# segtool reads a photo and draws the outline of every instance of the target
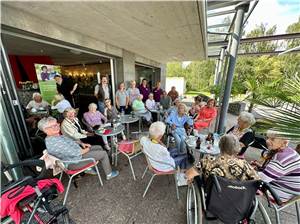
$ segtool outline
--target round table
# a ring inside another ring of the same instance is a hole
[[[200,157],[202,157],[206,154],[212,155],[215,156],[220,154],[220,150],[218,144],[218,139],[215,140],[213,145],[209,144],[205,141],[205,139],[207,136],[208,135],[199,134],[196,136],[188,136],[185,141],[188,147],[194,151],[198,152],[200,153]],[[201,141],[200,149],[196,149],[196,142],[198,137],[200,137]],[[210,148],[207,147],[210,146]]]
[[[134,123],[138,121],[139,121],[140,118],[136,116],[128,115],[121,115],[120,120],[120,121],[122,124],[126,124],[126,136],[128,140],[129,138],[129,133],[130,133],[129,129],[129,125],[130,123]]]
[[[95,131],[95,135],[96,134],[100,136],[112,137],[111,140],[112,159],[112,164],[116,164],[117,150],[115,143],[114,139],[115,140],[117,135],[123,132],[125,128],[124,127],[122,124],[115,124],[115,127],[108,126]],[[105,129],[106,130],[111,130],[111,132],[106,134],[104,134]]]

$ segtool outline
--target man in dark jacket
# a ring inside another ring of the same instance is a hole
[[[77,88],[78,84],[76,83],[74,84],[72,80],[68,78],[62,78],[62,76],[58,74],[57,73],[54,77],[55,81],[56,81],[57,89],[58,93],[62,94],[66,100],[68,100],[73,108],[75,108],[74,102],[73,95]]]

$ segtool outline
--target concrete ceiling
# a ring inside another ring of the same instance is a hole
[[[198,20],[204,16],[199,15],[197,1],[173,1],[131,2],[119,2],[113,1],[107,2],[91,1],[71,2],[30,2],[9,2],[1,3],[8,6],[22,10],[35,16],[53,23],[116,46],[160,62],[164,62],[178,60],[194,60],[206,58],[206,49],[205,36],[202,32],[204,29],[203,24]]]
[[[109,59],[97,56],[84,53],[74,52],[68,49],[34,41],[12,36],[5,34],[1,34],[1,38],[4,46],[8,54],[13,55],[39,56],[49,56],[53,60],[54,64],[61,65],[72,65],[83,64],[105,62],[109,62]]]

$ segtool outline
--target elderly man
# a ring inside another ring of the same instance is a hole
[[[168,97],[169,95],[174,103],[174,100],[178,98],[179,96],[178,92],[176,91],[176,87],[174,86],[172,86],[170,91],[168,93]]]
[[[157,170],[166,172],[169,171],[174,170],[176,166],[184,167],[185,169],[186,161],[186,155],[176,155],[176,152],[172,151],[168,151],[168,150],[161,140],[165,132],[166,127],[164,123],[159,121],[157,122],[152,123],[149,129],[149,134],[150,138],[146,137],[142,137],[140,141],[142,146],[143,146],[143,150],[150,162],[152,167],[156,169]]]
[[[119,171],[112,171],[107,153],[102,150],[101,146],[97,145],[92,145],[83,143],[80,141],[75,141],[67,137],[60,134],[60,126],[54,118],[48,117],[49,118],[44,118],[40,120],[37,127],[47,135],[45,142],[48,153],[62,160],[70,161],[74,161],[79,160],[86,158],[93,158],[97,161],[100,161],[106,175],[106,179],[109,180],[119,175]],[[77,169],[84,165],[83,164],[79,165],[79,164],[72,167],[72,169]],[[91,174],[95,174],[94,172],[90,172]]]
[[[270,183],[272,187],[283,202],[285,202],[296,196],[300,196],[300,156],[295,150],[288,146],[288,140],[275,131],[269,130],[267,133],[267,145],[270,153],[266,156],[267,160],[263,168],[263,172],[259,172],[259,175],[263,181]]]

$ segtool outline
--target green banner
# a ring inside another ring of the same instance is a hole
[[[57,74],[61,74],[61,70],[60,66],[41,64],[35,64],[35,68],[39,86],[40,92],[44,100],[51,104],[52,101],[54,97],[57,93],[56,83],[53,77]]]

